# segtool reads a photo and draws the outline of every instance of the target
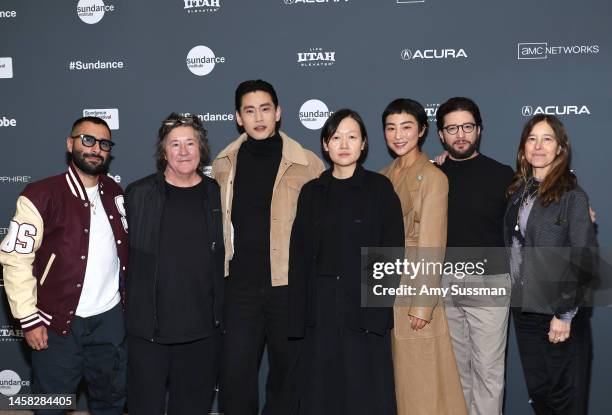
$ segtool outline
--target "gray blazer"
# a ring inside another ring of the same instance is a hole
[[[561,314],[585,303],[591,288],[596,281],[597,256],[596,251],[597,243],[595,229],[590,217],[588,198],[584,190],[577,186],[564,194],[559,202],[554,202],[545,208],[537,198],[527,220],[524,246],[521,250],[522,263],[521,265],[522,287],[513,287],[513,304],[522,307],[523,311],[545,314]],[[507,247],[512,245],[512,231],[506,223],[515,223],[515,218],[508,218],[510,208],[520,202],[520,196],[523,190],[521,187],[510,199],[505,213],[504,240]]]

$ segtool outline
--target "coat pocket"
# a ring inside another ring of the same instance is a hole
[[[40,285],[41,287],[44,283],[49,272],[56,257],[56,255],[52,253],[48,261],[42,276],[40,280]]]

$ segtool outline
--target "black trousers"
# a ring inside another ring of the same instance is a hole
[[[85,318],[74,316],[69,334],[63,337],[48,329],[48,349],[32,352],[33,382],[33,394],[75,394],[82,378],[86,380],[89,396],[89,412],[94,415],[123,414],[126,396],[126,363],[127,357],[125,344],[124,318],[121,303],[112,309],[101,314]],[[36,414],[61,414],[66,412],[61,410],[38,410]]]
[[[157,415],[166,414],[174,415],[208,414],[212,405],[217,380],[220,343],[220,334],[215,334],[207,338],[187,343],[173,344],[165,344],[153,343],[145,339],[128,335],[128,410],[130,415]],[[166,403],[166,392],[169,398]]]
[[[220,383],[220,404],[225,415],[254,415],[259,413],[259,405],[258,374],[264,346],[267,345],[269,371],[266,386],[266,396],[262,415],[286,415],[291,413],[296,402],[295,392],[296,368],[299,350],[299,340],[291,340],[287,338],[288,320],[288,286],[260,288],[229,277],[226,281],[225,300],[225,324],[226,332],[223,337],[223,346]]]
[[[531,403],[536,415],[580,415],[587,414],[588,390],[592,352],[591,330],[589,310],[581,308],[571,322],[570,336],[565,342],[555,344],[548,341],[548,333],[552,316],[543,314],[523,313],[513,308],[513,317],[516,331],[518,346]]]

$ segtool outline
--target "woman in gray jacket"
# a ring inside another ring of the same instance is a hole
[[[570,169],[571,148],[564,126],[558,118],[548,115],[536,115],[527,122],[523,130],[517,156],[517,171],[513,182],[508,190],[509,203],[506,211],[504,231],[506,246],[510,247],[510,264],[512,283],[513,315],[521,360],[532,405],[537,414],[586,414],[591,346],[591,331],[588,311],[583,306],[588,284],[592,279],[594,264],[593,248],[597,246],[595,230],[590,218],[587,194],[577,185],[577,179]]]

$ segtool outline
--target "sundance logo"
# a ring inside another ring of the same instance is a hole
[[[124,69],[124,62],[120,61],[103,61],[99,60],[91,62],[84,62],[79,60],[77,61],[69,61],[68,67],[70,71],[93,70],[105,70]]]
[[[200,13],[215,12],[219,10],[220,6],[220,0],[184,0],[184,9],[189,13]]]
[[[85,23],[90,24],[95,24],[99,22],[104,16],[106,12],[111,12],[115,11],[114,5],[105,5],[102,0],[79,0],[77,7],[77,14],[80,19]]]
[[[198,76],[204,76],[209,74],[214,68],[217,63],[221,64],[225,63],[225,57],[216,57],[213,51],[206,46],[200,45],[191,49],[188,53],[186,60],[187,67],[192,73]]]
[[[117,108],[112,108],[108,109],[83,109],[83,116],[91,116],[100,118],[107,122],[111,130],[119,130],[119,114]]]
[[[284,3],[287,5],[309,4],[317,4],[336,3],[346,3],[350,0],[284,0]]]
[[[419,49],[413,50],[409,49],[405,49],[401,51],[401,59],[406,61],[423,59],[427,60],[432,59],[452,59],[467,58],[468,56],[464,49]]]
[[[523,106],[521,111],[523,116],[529,117],[535,115],[541,114],[552,115],[591,115],[590,109],[585,105],[565,105],[561,106],[557,105],[551,105],[547,106]]]
[[[297,61],[302,67],[319,66],[332,66],[335,62],[335,52],[325,51],[321,48],[310,48],[308,52],[298,52],[297,55],[298,59]]]
[[[316,99],[312,99],[305,102],[301,107],[299,111],[299,118],[302,124],[308,129],[315,130],[322,128],[327,119],[334,113],[329,110],[325,103]]]
[[[7,396],[11,396],[15,395],[20,391],[22,386],[30,387],[30,381],[22,381],[18,373],[12,370],[6,370],[0,371],[0,394]]]
[[[201,121],[206,122],[234,121],[234,113],[212,113],[208,112],[201,114],[192,114],[197,116]],[[181,113],[182,116],[188,117],[192,115],[191,113]]]
[[[547,41],[540,43],[518,43],[518,60],[527,59],[548,59],[549,56],[560,55],[587,55],[598,54],[600,50],[599,45],[584,45],[562,46],[549,46]]]

